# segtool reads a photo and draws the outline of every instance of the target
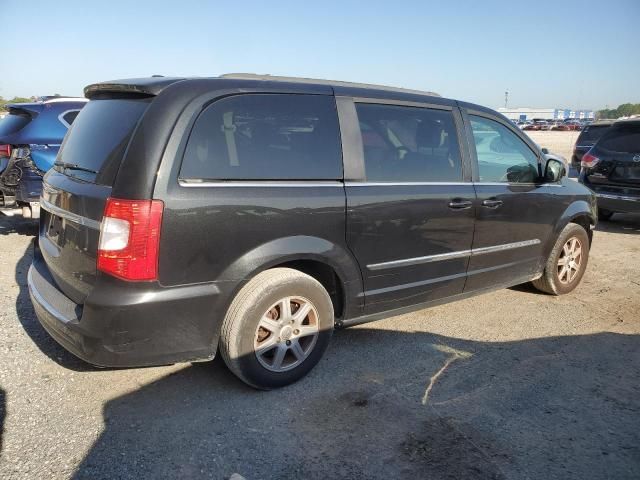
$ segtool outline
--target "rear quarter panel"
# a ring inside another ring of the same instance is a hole
[[[562,180],[563,188],[562,196],[557,201],[562,201],[564,206],[562,214],[556,221],[553,227],[552,233],[546,243],[543,252],[543,259],[547,259],[556,241],[558,236],[567,224],[575,221],[579,218],[587,217],[591,227],[595,226],[597,222],[597,202],[595,194],[587,188],[575,181],[565,178]],[[592,233],[588,230],[589,239],[592,240]]]

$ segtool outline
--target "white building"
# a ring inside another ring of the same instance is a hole
[[[560,108],[532,108],[520,107],[518,108],[498,108],[498,111],[510,119],[517,121],[533,120],[534,119],[552,120],[574,119],[593,119],[595,115],[592,110],[576,110]]]

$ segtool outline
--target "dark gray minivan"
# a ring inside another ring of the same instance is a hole
[[[205,79],[152,78],[105,82],[86,87],[87,102],[64,140],[55,167],[44,178],[38,243],[28,280],[32,303],[43,326],[58,342],[85,361],[101,366],[141,366],[213,359],[218,348],[230,369],[250,386],[267,389],[286,385],[302,377],[320,360],[335,327],[348,326],[530,281],[543,292],[559,295],[574,290],[585,272],[597,209],[595,197],[586,187],[565,178],[562,163],[546,159],[535,144],[506,118],[489,109],[429,93],[366,85],[244,74]]]

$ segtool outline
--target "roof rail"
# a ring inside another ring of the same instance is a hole
[[[273,81],[297,83],[310,84],[317,84],[353,88],[373,89],[394,92],[414,94],[433,96],[440,97],[437,93],[425,91],[402,88],[389,86],[371,84],[331,80],[294,77],[278,76],[266,74],[263,75],[251,73],[230,73],[218,76],[221,78]]]
[[[45,103],[51,103],[64,102],[73,101],[88,102],[88,99],[81,97],[79,97],[55,96],[57,97],[40,97],[42,102]]]

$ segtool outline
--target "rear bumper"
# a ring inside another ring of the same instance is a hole
[[[29,293],[38,319],[48,333],[67,350],[88,363],[105,367],[129,367],[159,365],[190,361],[212,359],[216,350],[220,320],[225,313],[217,308],[220,300],[220,290],[213,284],[168,288],[155,285],[125,284],[108,278],[100,288],[93,288],[99,295],[89,295],[83,305],[76,304],[58,289],[42,257],[36,254],[28,275]]]
[[[612,193],[596,192],[598,207],[607,210],[614,212],[627,213],[640,213],[640,196],[632,196]]]
[[[16,190],[16,202],[33,203],[39,202],[40,196],[42,192],[42,177],[27,167],[22,167],[23,173]]]

